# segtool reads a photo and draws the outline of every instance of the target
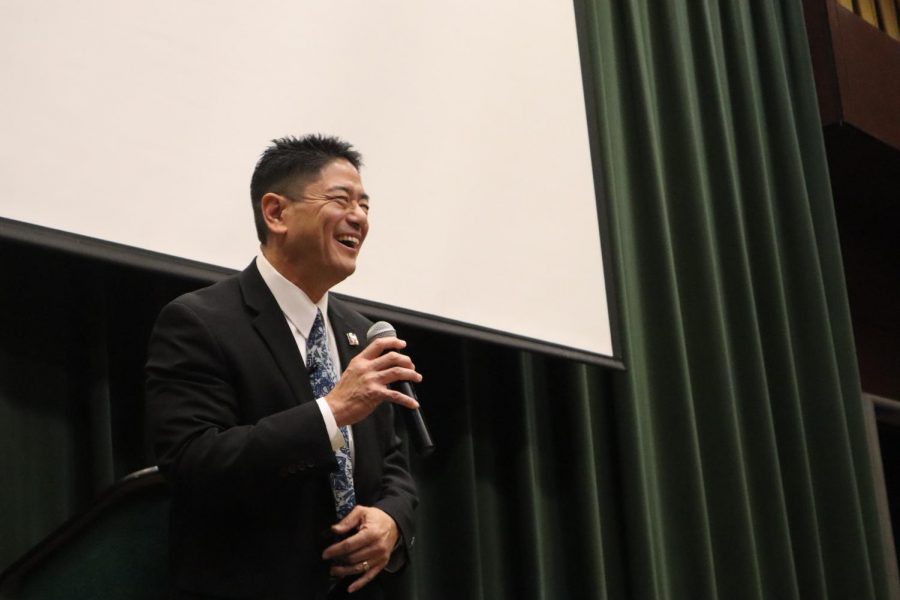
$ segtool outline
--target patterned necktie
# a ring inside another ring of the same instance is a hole
[[[316,398],[323,398],[333,389],[337,380],[327,345],[323,316],[318,310],[307,341],[307,364],[312,390]],[[349,443],[349,433],[347,425],[340,427],[344,442],[340,449],[335,452],[338,464],[338,470],[330,474],[338,520],[344,518],[352,509],[356,503]]]

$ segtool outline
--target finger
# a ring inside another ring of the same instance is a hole
[[[329,570],[330,575],[338,577],[343,577],[363,575],[367,572],[366,565],[368,564],[370,571],[383,562],[374,558],[362,559],[356,561],[344,563],[336,563],[332,564]]]
[[[387,400],[393,403],[409,409],[418,409],[420,405],[418,401],[400,392],[388,389],[387,394]]]
[[[324,550],[321,557],[325,560],[331,560],[345,555],[347,553],[356,550],[348,544],[350,538],[337,542],[331,545]]]
[[[375,339],[370,343],[358,355],[370,360],[374,359],[391,350],[400,350],[406,347],[406,342],[395,337],[388,337]]]
[[[414,369],[414,366],[409,356],[394,351],[390,351],[371,361],[371,367],[377,371],[382,371],[392,367],[399,366]]]
[[[373,566],[360,577],[353,582],[347,589],[348,593],[352,593],[357,591],[374,579],[387,563],[380,563],[379,565]]]
[[[358,565],[367,560],[370,565],[380,561],[386,554],[389,558],[389,554],[381,550],[375,544],[366,546],[343,557],[342,561],[344,565],[349,566]]]
[[[345,556],[360,549],[365,546],[368,542],[365,538],[360,539],[359,534],[355,534],[330,546],[323,551],[322,557],[324,560],[341,559]]]
[[[364,520],[365,511],[362,506],[357,505],[342,519],[337,523],[332,526],[332,530],[335,534],[342,535],[359,526]]]
[[[397,381],[407,381],[415,383],[418,383],[422,381],[422,375],[412,369],[400,367],[391,367],[391,368],[384,370],[379,373],[379,379],[381,383],[388,385]]]
[[[366,528],[362,528],[349,537],[326,548],[322,556],[324,560],[338,559],[348,563],[347,556],[366,548],[370,546],[376,538],[376,534]]]

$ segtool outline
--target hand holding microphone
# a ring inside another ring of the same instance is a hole
[[[420,382],[422,378],[409,357],[398,352],[407,346],[405,342],[396,338],[396,332],[390,324],[381,321],[371,326],[368,332],[368,345],[350,362],[335,386],[325,398],[339,426],[355,424],[365,418],[385,400],[406,408],[406,422],[415,446],[421,454],[428,454],[434,447],[419,410],[419,404],[410,382]]]

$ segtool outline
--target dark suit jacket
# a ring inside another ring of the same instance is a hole
[[[151,338],[147,368],[147,417],[160,468],[173,485],[170,542],[174,586],[181,590],[220,598],[323,598],[328,586],[328,564],[320,558],[325,547],[334,541],[327,528],[337,520],[328,474],[338,466],[299,351],[284,316],[253,263],[242,272],[212,286],[178,298],[162,309]],[[353,428],[355,451],[354,475],[358,503],[383,509],[395,519],[407,547],[414,541],[413,514],[417,498],[394,425],[392,404],[386,402]],[[332,296],[329,300],[329,314],[344,367],[365,343],[369,321]],[[380,597],[378,577],[361,596]],[[346,332],[355,333],[362,345],[350,347]]]

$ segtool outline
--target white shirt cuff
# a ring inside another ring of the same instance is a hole
[[[331,444],[333,451],[337,451],[344,445],[344,439],[335,419],[330,407],[324,397],[316,400],[318,406],[322,415]]]

